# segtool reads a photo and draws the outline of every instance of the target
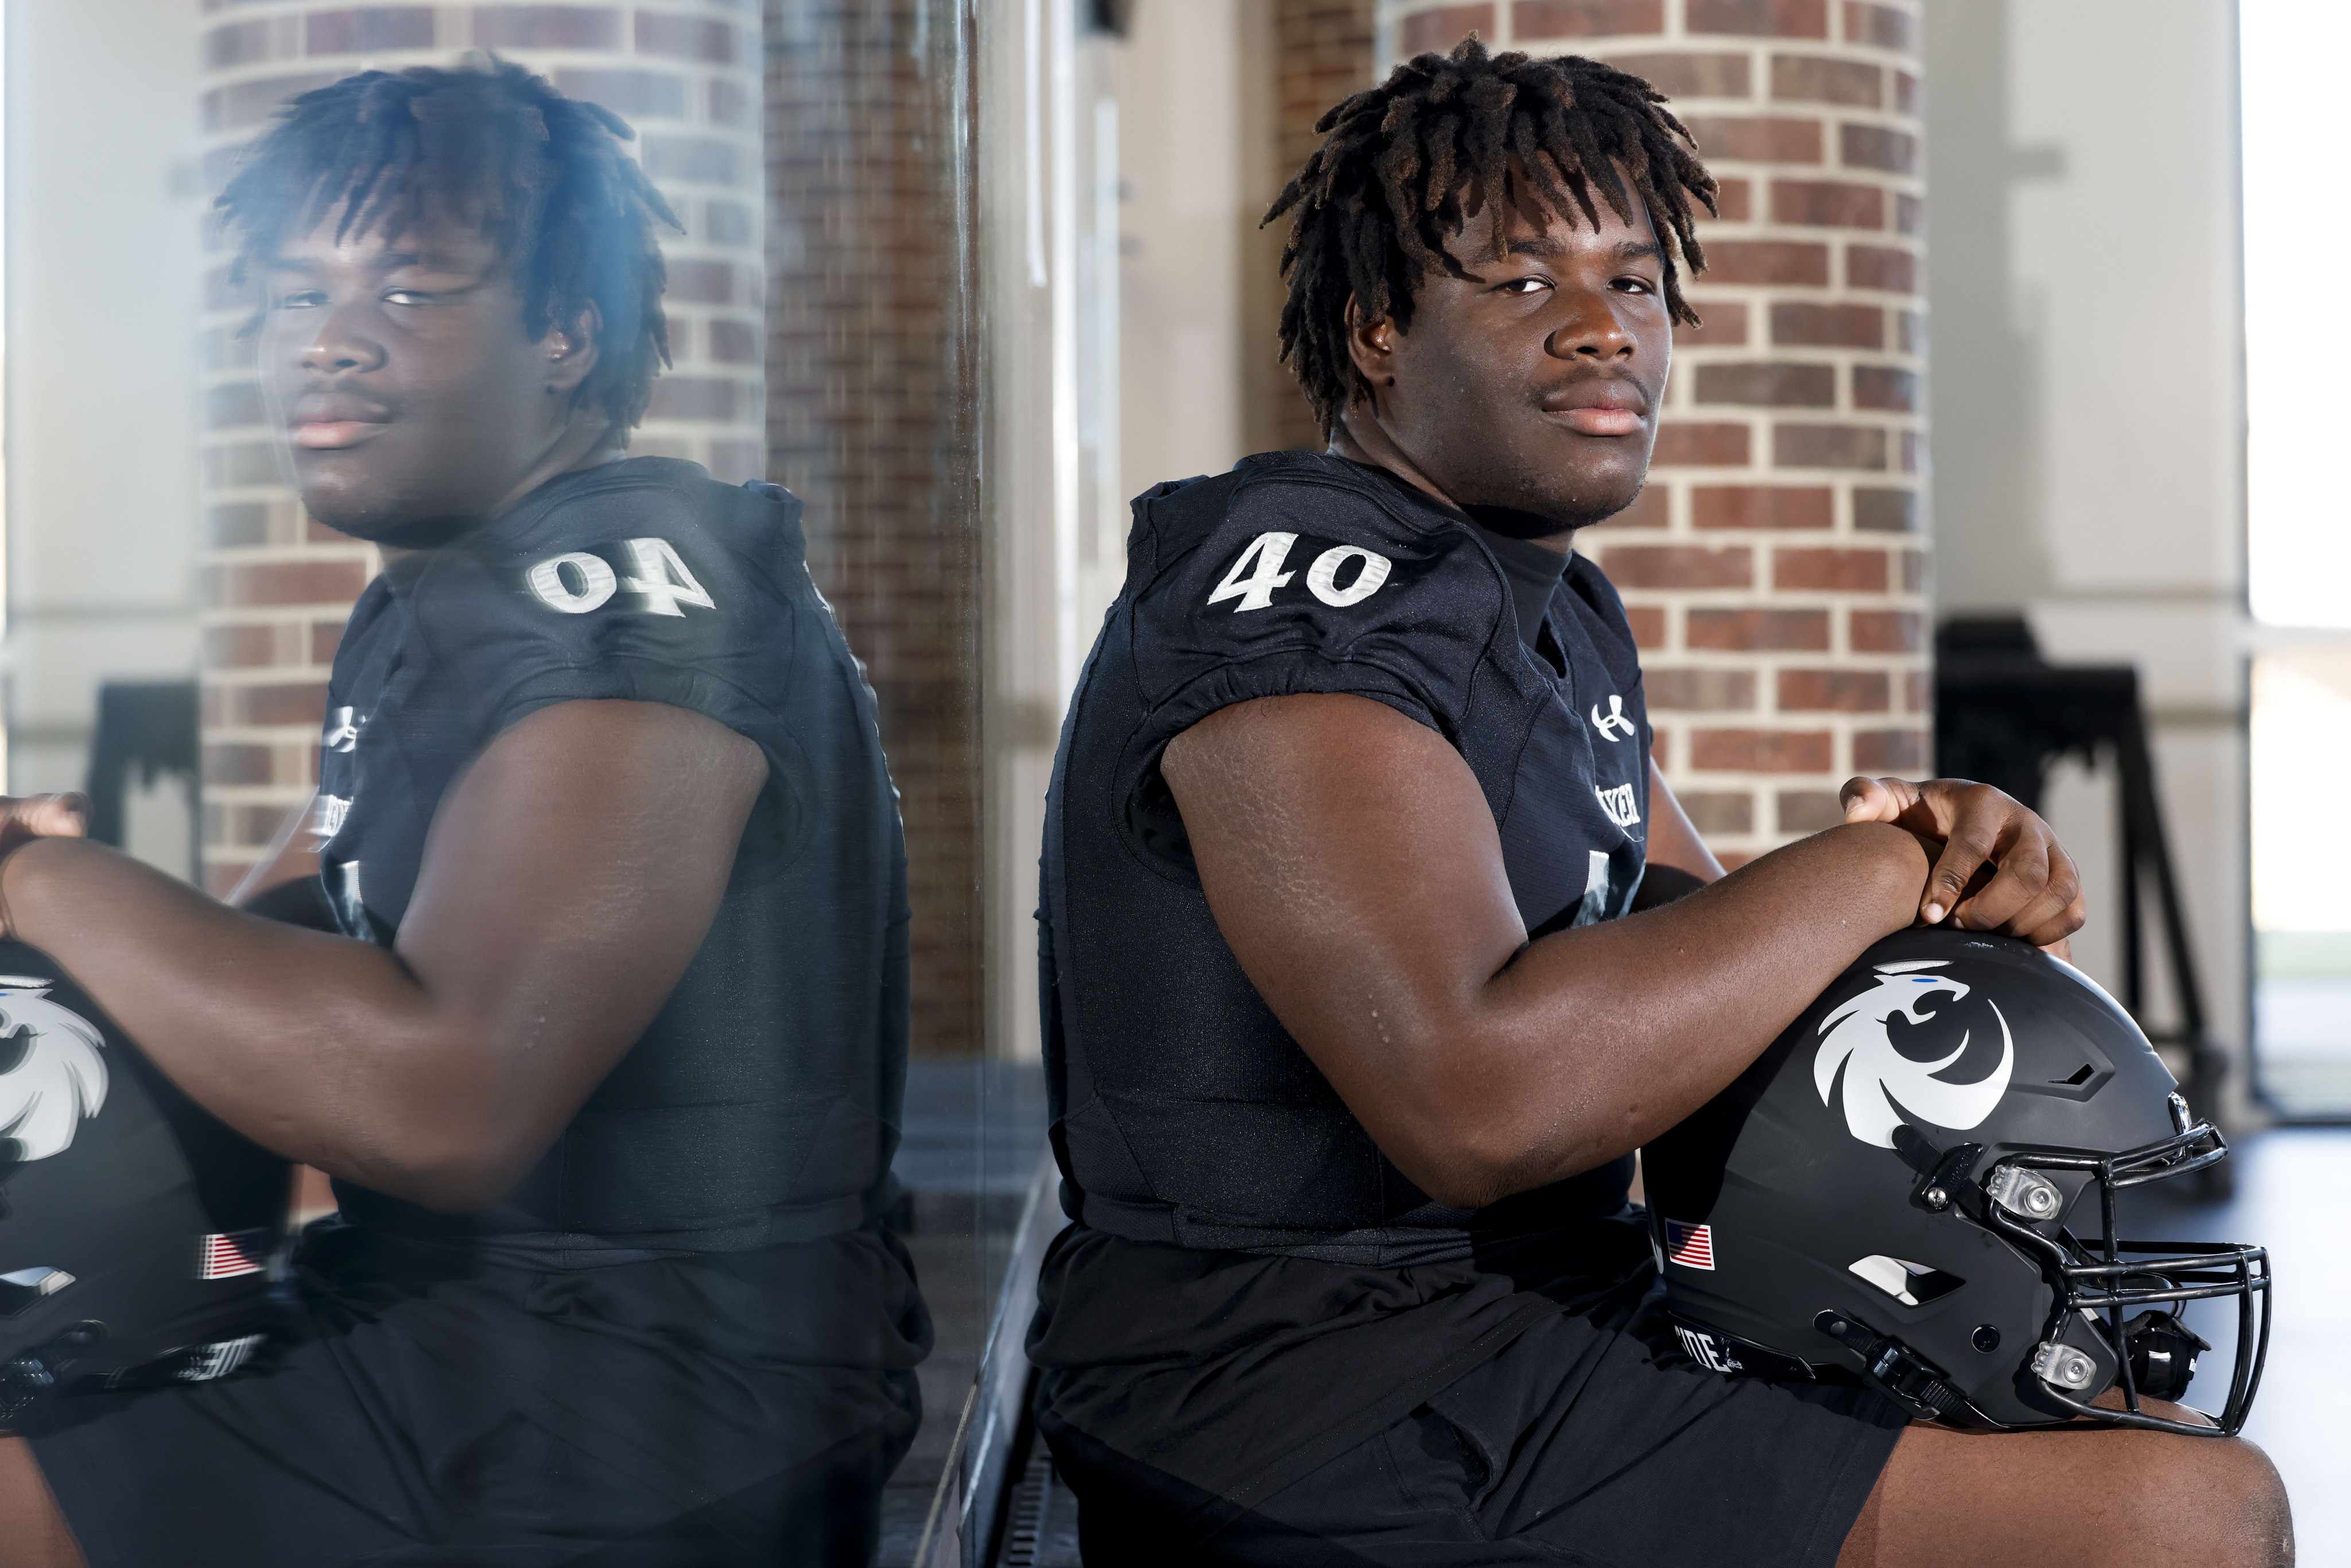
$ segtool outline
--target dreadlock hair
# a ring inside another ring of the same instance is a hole
[[[215,204],[242,236],[230,277],[239,285],[291,235],[308,233],[342,204],[335,238],[381,230],[394,237],[418,221],[432,202],[479,228],[509,265],[522,303],[523,330],[534,340],[593,305],[600,317],[597,364],[573,394],[573,405],[594,404],[622,431],[643,419],[655,375],[671,359],[662,298],[667,277],[653,225],[683,231],[668,204],[620,143],[635,134],[622,119],[601,106],[567,98],[539,76],[494,57],[451,70],[425,67],[362,72],[295,98],[280,113],[280,123],[254,145]]]
[[[1693,198],[1713,213],[1716,183],[1695,157],[1695,141],[1646,80],[1579,56],[1537,60],[1516,51],[1490,57],[1474,33],[1446,56],[1427,52],[1396,68],[1382,86],[1350,96],[1314,125],[1326,138],[1273,202],[1262,223],[1295,213],[1280,265],[1289,290],[1279,326],[1280,348],[1327,434],[1354,397],[1372,395],[1348,353],[1346,314],[1351,295],[1364,319],[1384,316],[1408,329],[1417,281],[1437,272],[1469,276],[1446,245],[1487,206],[1600,225],[1595,196],[1626,224],[1643,208],[1660,236],[1666,303],[1673,321],[1698,324],[1680,291],[1677,256],[1695,274],[1706,266],[1694,229]],[[1497,261],[1508,254],[1501,223],[1495,222],[1489,253]]]

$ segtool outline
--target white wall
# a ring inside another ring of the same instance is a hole
[[[1246,139],[1260,121],[1244,103],[1239,60],[1245,21],[1243,0],[1162,2],[1136,6],[1134,34],[1113,63],[1123,122],[1121,158],[1126,200],[1122,207],[1123,485],[1127,497],[1165,480],[1223,471],[1242,455],[1241,364],[1243,247],[1259,214],[1248,209],[1255,183],[1245,175]]]
[[[1242,455],[1244,260],[1263,175],[1247,159],[1264,122],[1245,90],[1244,41],[1270,32],[1265,0],[1158,0],[1136,7],[1134,35],[1120,40],[1091,29],[1071,0],[1039,0],[1033,46],[1026,7],[1007,7],[987,37],[980,133],[984,267],[991,337],[987,466],[991,519],[987,670],[989,870],[988,1001],[991,1050],[1015,1059],[1033,1056],[1038,1043],[1034,908],[1043,800],[1068,688],[1123,579],[1130,497],[1161,480],[1223,471]]]
[[[5,12],[6,636],[0,653],[5,674],[9,788],[14,793],[81,787],[98,684],[104,678],[184,678],[194,674],[196,642],[196,341],[200,204],[193,161],[198,8],[193,0],[7,0]],[[139,848],[177,873],[188,867],[183,824],[166,801],[134,813]]]
[[[2243,447],[2235,10],[2226,0],[1928,0],[1928,34],[1933,496],[1938,612],[2022,610],[2054,660],[2137,663],[2152,721],[2158,783],[2217,1034],[2234,1051],[2247,1040],[2241,461]],[[2106,897],[2076,949],[2101,980],[2116,976],[2111,774],[2065,772],[2052,789],[2049,813]]]

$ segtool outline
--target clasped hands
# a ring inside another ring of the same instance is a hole
[[[1887,821],[1917,836],[1932,862],[1920,899],[1917,919],[1926,925],[1947,922],[1956,928],[1993,932],[2026,940],[2062,958],[2071,957],[2066,939],[2084,924],[2085,908],[2079,871],[2043,820],[2011,797],[1989,786],[1960,779],[1910,780],[1855,777],[1840,791],[1846,823]]]
[[[88,836],[89,799],[77,791],[17,798],[0,796],[0,863],[23,844],[43,838],[82,838]],[[0,894],[0,936],[14,936],[13,922],[8,918],[5,896]]]

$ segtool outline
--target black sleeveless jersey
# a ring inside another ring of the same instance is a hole
[[[640,457],[559,477],[454,545],[394,558],[356,605],[332,669],[315,818],[326,894],[345,934],[390,946],[406,911],[434,811],[456,776],[503,729],[542,707],[578,699],[662,702],[706,715],[759,744],[770,768],[711,931],[664,1006],[525,1182],[492,1211],[460,1222],[339,1182],[345,1217],[410,1233],[538,1234],[641,1248],[732,1250],[848,1232],[878,1214],[897,1136],[906,1054],[907,910],[903,836],[868,686],[806,568],[798,500],[773,486],[723,486],[689,462]]]
[[[1499,1219],[1437,1206],[1394,1167],[1256,993],[1217,929],[1157,764],[1169,739],[1224,705],[1287,693],[1351,693],[1385,704],[1445,736],[1470,766],[1492,810],[1512,892],[1531,936],[1625,914],[1645,869],[1649,743],[1636,651],[1618,597],[1589,560],[1573,558],[1531,644],[1522,639],[1508,578],[1469,519],[1382,471],[1319,454],[1253,456],[1223,476],[1161,486],[1136,501],[1125,588],[1112,608],[1069,710],[1049,800],[1043,862],[1043,1001],[1054,1141],[1070,1215],[1095,1231],[1189,1248],[1290,1253],[1350,1264],[1411,1264],[1468,1256],[1472,1235]],[[1510,1202],[1510,1228],[1535,1229],[1622,1207],[1630,1158]]]

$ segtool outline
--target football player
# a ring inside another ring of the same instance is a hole
[[[903,1248],[880,1225],[904,1068],[906,915],[903,841],[868,689],[804,566],[797,502],[771,486],[723,486],[690,462],[626,455],[667,348],[655,225],[675,222],[620,142],[627,127],[514,66],[364,73],[298,97],[228,185],[221,203],[259,289],[258,372],[309,517],[381,548],[384,568],[356,606],[334,661],[315,804],[251,886],[276,904],[316,907],[323,932],[241,913],[84,839],[66,801],[10,802],[0,884],[6,930],[54,956],[193,1099],[264,1145],[333,1175],[340,1210],[296,1255],[290,1341],[256,1374],[186,1387],[66,1393],[0,1443],[0,1563],[122,1564],[866,1563],[874,1545],[879,1488],[912,1437],[929,1323]]]
[[[2106,1427],[1982,1436],[1917,1426],[1867,1389],[1723,1378],[1680,1354],[1663,1317],[1649,1242],[1626,1198],[1634,1150],[1719,1092],[1868,945],[1918,920],[2061,945],[2082,920],[2078,877],[2043,822],[2002,794],[1959,781],[1855,780],[1845,822],[1724,874],[1654,768],[1635,645],[1616,592],[1573,540],[1638,496],[1657,428],[1684,271],[1703,265],[1692,222],[1715,185],[1647,84],[1589,59],[1489,56],[1475,40],[1410,62],[1323,118],[1324,139],[1269,214],[1292,214],[1281,344],[1330,435],[1327,452],[1253,456],[1226,475],[1158,486],[1136,502],[1127,578],[1074,698],[1050,796],[1042,897],[1048,1067],[1070,1228],[1047,1260],[1030,1350],[1044,1372],[1040,1422],[1079,1499],[1089,1562],[1944,1565],[2175,1559],[2271,1564],[2291,1553],[2283,1494],[2263,1456],[2238,1442]]]

